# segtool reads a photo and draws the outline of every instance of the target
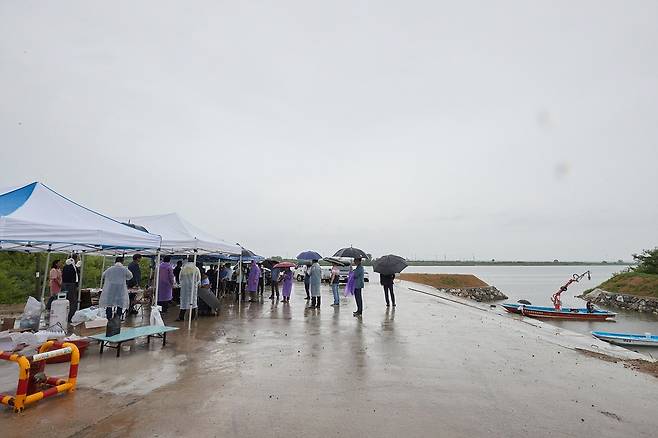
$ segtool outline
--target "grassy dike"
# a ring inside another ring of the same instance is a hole
[[[658,298],[658,274],[652,274],[633,272],[624,272],[616,275],[599,285],[598,288],[602,289],[608,292],[632,295]]]

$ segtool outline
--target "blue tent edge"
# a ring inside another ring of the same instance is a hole
[[[32,194],[36,186],[37,182],[34,182],[27,185],[9,192],[0,195],[0,216],[6,216],[12,213],[25,204]]]

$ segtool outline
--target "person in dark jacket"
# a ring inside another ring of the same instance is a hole
[[[310,295],[310,281],[311,279],[310,266],[305,266],[304,277],[304,284],[306,296],[305,300],[310,300],[311,296]]]
[[[356,267],[354,270],[354,295],[357,306],[357,310],[352,314],[355,316],[361,316],[363,311],[362,290],[364,287],[364,269],[362,265],[362,259],[357,257],[354,260]]]
[[[68,321],[70,322],[77,309],[78,303],[78,291],[79,271],[77,265],[77,255],[73,255],[72,257],[66,260],[65,265],[62,271],[62,291],[66,291],[67,299],[69,302],[69,310]]]
[[[139,288],[141,284],[141,270],[139,264],[142,256],[139,254],[134,254],[133,257],[133,261],[128,265],[128,269],[132,274],[132,278],[127,281],[127,288],[132,289]],[[135,315],[139,313],[134,309],[134,304],[137,293],[129,292],[130,302],[130,307],[129,314]]]
[[[395,298],[393,287],[394,285],[395,274],[385,275],[387,274],[380,274],[380,282],[383,287],[385,296],[386,304],[387,308],[390,306],[389,297],[389,293],[390,291],[390,296],[393,307],[396,307]]]
[[[180,282],[180,278],[179,280],[180,273],[182,266],[183,262],[180,260],[178,261],[177,261],[176,265],[173,269],[174,276],[175,278],[176,284],[179,284]]]

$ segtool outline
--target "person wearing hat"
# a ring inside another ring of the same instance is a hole
[[[68,321],[70,322],[77,309],[79,273],[80,262],[77,261],[77,255],[74,255],[66,260],[62,272],[62,291],[66,291],[67,299],[69,302],[69,310]]]

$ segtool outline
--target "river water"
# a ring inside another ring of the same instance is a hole
[[[404,273],[431,273],[472,274],[489,284],[496,287],[509,297],[508,302],[516,302],[520,299],[526,299],[534,305],[551,306],[550,296],[574,275],[590,270],[592,275],[591,280],[584,279],[571,285],[566,293],[562,293],[562,302],[564,306],[584,307],[585,301],[575,297],[587,289],[593,288],[608,279],[615,273],[626,268],[622,266],[607,266],[598,265],[594,266],[409,266]],[[606,322],[544,320],[549,323],[563,328],[583,333],[588,333],[594,330],[603,331],[643,333],[658,333],[658,315],[630,312],[610,308],[617,313],[616,322]],[[377,274],[372,273],[372,268],[369,269],[372,281],[379,281]]]

